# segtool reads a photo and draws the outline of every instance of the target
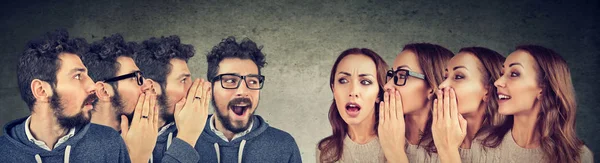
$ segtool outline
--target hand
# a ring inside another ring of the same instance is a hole
[[[190,88],[186,97],[184,98],[175,105],[175,110],[174,114],[175,118],[175,122],[178,129],[178,133],[177,137],[182,140],[188,143],[193,147],[195,146],[197,140],[201,134],[205,126],[208,115],[208,109],[211,97],[211,83],[206,82],[202,79],[196,79]]]
[[[379,103],[379,116],[378,135],[381,146],[385,156],[388,162],[408,162],[408,160],[405,151],[405,125],[403,109],[402,103],[401,96],[398,91],[394,90],[390,91],[386,91],[384,94],[384,100]]]
[[[150,92],[143,94],[138,98],[131,124],[129,127],[129,121],[125,115],[121,115],[121,134],[127,146],[131,161],[134,162],[148,162],[156,143],[158,132],[158,110],[156,106],[156,95]]]
[[[432,133],[435,145],[438,151],[441,162],[460,162],[460,157],[458,150],[466,135],[466,131],[467,125],[466,121],[461,114],[458,113],[456,95],[453,88],[444,88],[444,90],[436,90],[437,99],[434,100],[432,113],[433,117],[432,128]]]

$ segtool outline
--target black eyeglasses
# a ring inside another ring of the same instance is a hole
[[[388,70],[387,75],[387,81],[388,81],[393,78],[394,80],[394,84],[398,86],[403,86],[405,85],[407,80],[408,80],[408,76],[412,76],[417,78],[425,80],[425,75],[421,74],[420,73],[404,69],[397,69],[396,71],[390,70]]]
[[[262,89],[265,79],[264,75],[251,74],[244,76],[238,75],[240,74],[230,73],[225,73],[227,74],[222,74],[218,75],[211,80],[213,83],[217,81],[220,81],[222,88],[227,89],[235,89],[239,88],[242,79],[246,84],[247,88],[253,90],[258,90]]]
[[[142,72],[140,71],[136,71],[131,73],[122,75],[115,77],[104,80],[102,81],[106,83],[115,82],[126,79],[130,78],[135,77],[138,85],[140,86],[143,85],[144,81],[144,77],[142,76]]]

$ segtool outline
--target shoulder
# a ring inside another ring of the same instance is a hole
[[[594,154],[592,152],[587,146],[583,145],[581,148],[580,155],[580,159],[582,163],[590,163],[594,162],[593,156]]]
[[[272,139],[274,139],[280,141],[290,141],[295,142],[295,139],[288,133],[279,129],[272,127],[268,127],[264,132],[265,137]]]
[[[108,143],[112,144],[117,143],[122,143],[123,141],[120,134],[115,130],[109,127],[101,125],[94,124],[90,124],[86,134],[85,137],[89,138],[90,139],[99,143]]]

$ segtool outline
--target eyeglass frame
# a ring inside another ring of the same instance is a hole
[[[241,80],[242,80],[246,83],[246,87],[249,89],[254,90],[259,90],[263,88],[265,80],[265,76],[264,75],[256,74],[240,75],[236,73],[223,73],[225,74],[220,74],[212,78],[211,83],[215,84],[214,83],[218,80],[221,81],[221,87],[224,89],[238,89],[241,84]],[[222,80],[222,76],[226,76],[224,75],[229,75],[236,76],[241,79],[238,81],[236,87],[234,88],[226,88],[223,84]],[[259,88],[250,88],[246,80],[248,76],[254,77],[258,77],[259,78],[260,86]]]
[[[132,77],[136,77],[137,84],[140,86],[142,86],[144,83],[145,77],[144,79],[143,74],[142,72],[138,70],[139,71],[134,71],[134,72],[122,75],[107,79],[103,80],[102,81],[102,82],[109,83],[113,82],[117,82],[121,80],[127,79]]]
[[[401,71],[406,72],[408,78],[408,76],[411,76],[419,79],[426,80],[425,75],[417,72],[405,69],[401,69],[399,68],[395,71],[393,71],[393,69],[387,71],[386,76],[387,81],[389,81],[392,77],[394,80],[394,84],[398,86],[404,86],[406,83],[408,79],[409,78],[404,79],[404,81],[402,84],[398,84],[398,79],[400,78],[396,75]]]

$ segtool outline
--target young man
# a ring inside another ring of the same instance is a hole
[[[301,162],[300,152],[294,138],[288,133],[269,126],[260,116],[254,114],[259,102],[260,91],[265,81],[265,77],[261,73],[261,69],[266,65],[265,56],[253,41],[246,39],[238,44],[233,37],[229,37],[218,44],[207,54],[208,68],[207,78],[212,82],[212,104],[215,109],[215,115],[211,115],[197,144],[196,148],[201,155],[199,162]]]
[[[154,162],[198,162],[200,155],[194,148],[198,148],[196,142],[204,127],[208,112],[208,105],[210,98],[210,83],[198,79],[191,81],[191,74],[187,65],[188,59],[194,56],[194,50],[191,45],[181,44],[178,36],[169,36],[171,37],[151,38],[143,42],[142,46],[136,53],[135,61],[146,77],[152,81],[158,97],[158,104],[160,117],[158,121],[160,128],[156,145],[152,154]]]
[[[17,74],[21,96],[28,106],[31,112],[30,116],[13,121],[6,125],[3,135],[0,139],[0,162],[130,162],[126,146],[119,133],[108,127],[89,123],[94,102],[98,99],[94,93],[94,82],[87,74],[87,70],[79,56],[87,51],[87,43],[82,38],[70,39],[66,30],[47,34],[45,39],[30,41],[19,60]]]
[[[89,52],[84,55],[82,59],[89,72],[91,78],[97,80],[95,91],[99,99],[94,105],[93,115],[91,121],[93,123],[108,126],[122,133],[123,138],[128,147],[130,156],[132,162],[148,162],[154,147],[154,143],[147,143],[156,141],[158,129],[157,123],[158,119],[154,106],[156,102],[152,87],[151,81],[143,78],[142,73],[133,60],[134,52],[136,44],[132,42],[125,42],[123,38],[119,33],[92,43]],[[134,118],[134,108],[136,113],[141,115]]]

